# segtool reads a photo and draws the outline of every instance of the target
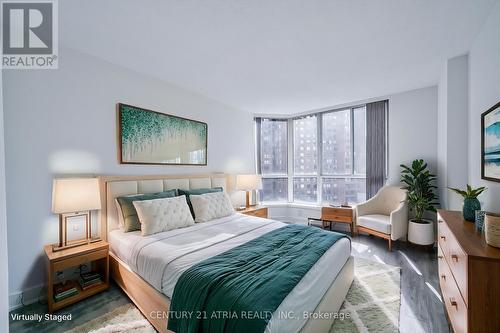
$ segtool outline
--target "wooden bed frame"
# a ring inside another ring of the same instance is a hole
[[[110,276],[121,288],[158,332],[164,333],[171,332],[167,327],[170,299],[152,286],[137,274],[124,262],[117,257],[110,249]],[[133,176],[100,176],[100,186],[102,206],[99,214],[101,226],[101,237],[106,241],[108,236],[107,205],[107,190],[109,182],[122,181],[140,181],[174,179],[194,179],[210,177],[226,177],[226,190],[230,193],[231,176],[218,173],[213,174],[191,175]],[[352,255],[345,264],[317,307],[314,312],[338,312],[346,296],[354,275],[354,260]],[[300,332],[328,332],[335,319],[329,320],[317,320],[309,319]],[[114,205],[109,209],[115,209]]]

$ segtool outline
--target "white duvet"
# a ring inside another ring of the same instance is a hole
[[[185,270],[199,262],[235,247],[275,229],[280,228],[287,225],[281,222],[249,216],[237,213],[233,215],[203,223],[199,223],[194,226],[169,231],[149,236],[141,236],[140,231],[125,233],[120,230],[114,230],[109,233],[108,240],[112,251],[133,270],[154,287],[170,298],[178,279]],[[266,331],[271,332],[284,332],[291,333],[300,331],[307,319],[302,312],[313,312],[332,283],[350,256],[350,241],[346,238],[342,238],[335,243],[315,264],[280,305],[269,322]],[[295,314],[291,320],[291,313]]]

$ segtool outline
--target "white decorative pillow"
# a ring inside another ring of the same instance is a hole
[[[195,217],[195,222],[205,222],[217,218],[228,216],[234,213],[234,209],[228,196],[225,192],[215,192],[199,195],[190,195],[190,199],[193,209]]]
[[[161,232],[194,225],[194,221],[191,214],[189,207],[186,200],[186,196],[182,195],[177,197],[138,201],[132,201],[137,213],[141,226],[141,234],[144,236],[150,235]]]

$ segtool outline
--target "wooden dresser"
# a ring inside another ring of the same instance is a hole
[[[438,210],[438,251],[439,281],[448,318],[455,332],[500,332],[500,249],[487,245],[482,234],[475,230],[474,223],[463,220],[462,213],[457,211]]]

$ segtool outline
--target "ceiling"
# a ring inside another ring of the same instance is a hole
[[[253,113],[278,114],[293,114],[437,84],[444,62],[448,58],[466,53],[497,0],[363,0],[334,1],[330,0],[181,0],[173,1],[85,0],[59,0],[59,27],[61,44],[196,92],[237,108]]]

